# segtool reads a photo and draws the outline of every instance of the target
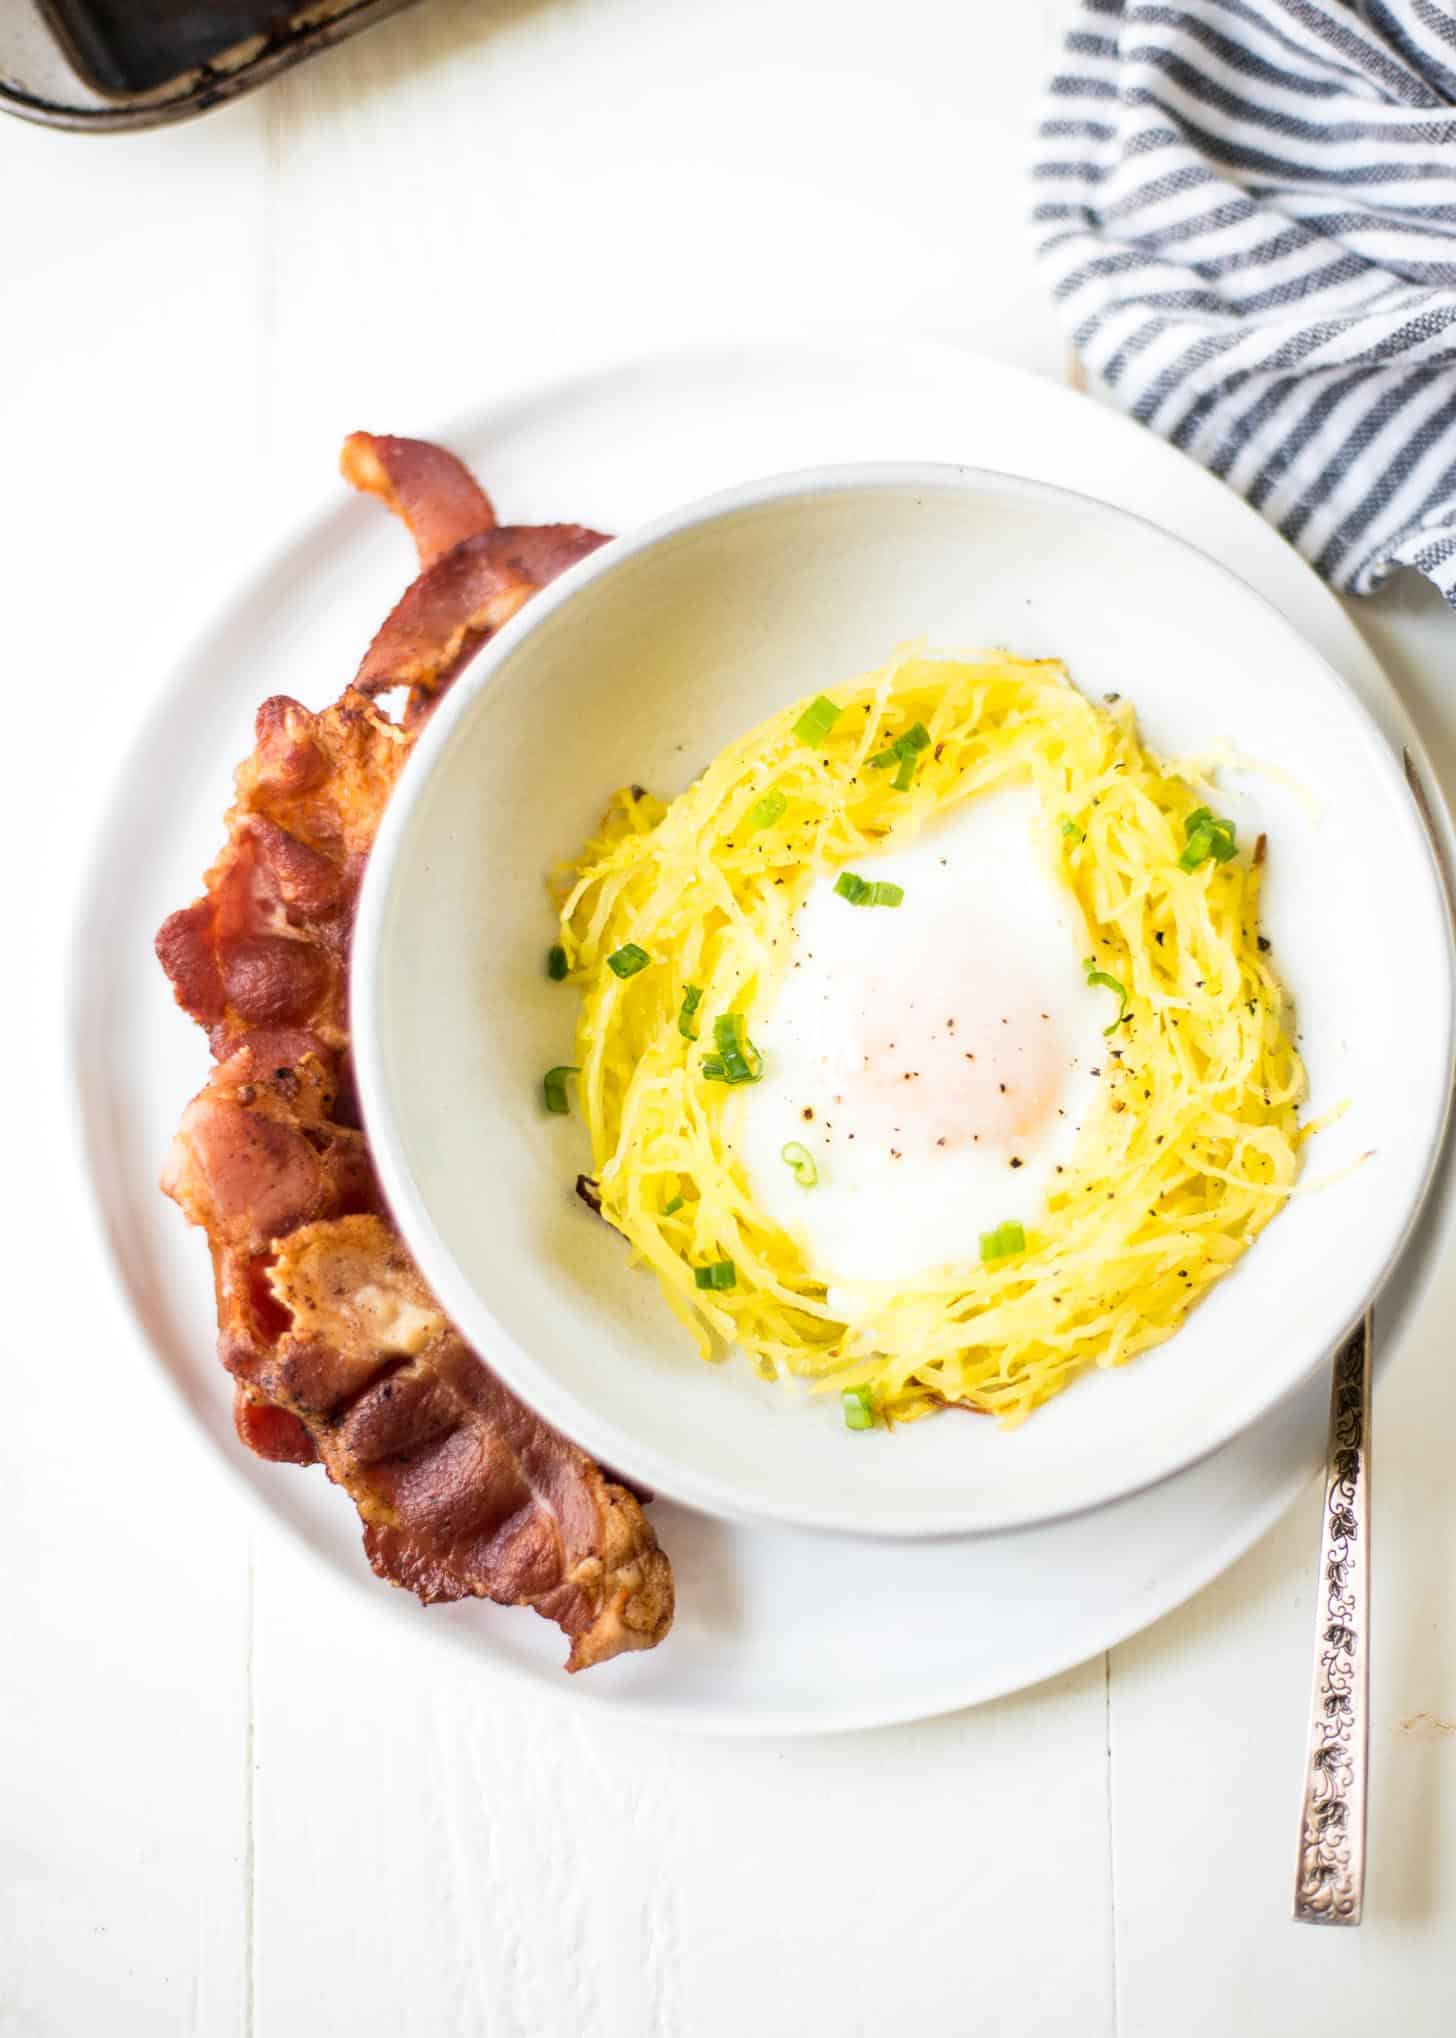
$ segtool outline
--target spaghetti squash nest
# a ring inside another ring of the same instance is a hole
[[[788,707],[731,745],[669,806],[635,788],[618,795],[562,887],[559,935],[571,981],[581,989],[579,1097],[589,1131],[602,1216],[627,1239],[706,1358],[739,1344],[765,1374],[841,1391],[852,1427],[962,1406],[1017,1423],[1087,1369],[1116,1366],[1169,1337],[1278,1211],[1298,1174],[1304,1073],[1257,921],[1263,845],[1240,852],[1196,767],[1166,767],[1142,748],[1129,706],[1096,707],[1072,686],[1061,663],[993,652],[962,659],[911,651],[826,697]],[[846,1324],[793,1238],[755,1206],[739,1151],[743,1085],[755,1077],[752,1018],[771,1004],[799,907],[814,877],[920,829],[927,819],[996,786],[1031,783],[1047,841],[1094,934],[1094,967],[1126,994],[1103,1082],[1067,1166],[1021,1246],[996,1237],[908,1284],[880,1285],[868,1314]]]

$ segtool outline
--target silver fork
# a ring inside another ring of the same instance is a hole
[[[1369,1678],[1371,1369],[1373,1361],[1373,1314],[1369,1308],[1336,1355],[1332,1376],[1316,1627],[1315,1666],[1293,1911],[1295,1921],[1354,1926],[1361,1922],[1365,1870]],[[1408,750],[1402,754],[1405,776],[1432,849],[1449,914],[1456,915],[1456,894],[1441,835],[1415,761]]]
[[[1369,1309],[1338,1351],[1333,1366],[1316,1626],[1315,1668],[1293,1913],[1298,1922],[1358,1926],[1362,1911],[1365,1860],[1368,1753],[1368,1656],[1370,1568],[1370,1381],[1373,1333],[1372,1313]]]

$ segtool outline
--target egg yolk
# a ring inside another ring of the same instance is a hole
[[[862,981],[855,1022],[835,1048],[827,1073],[858,1144],[882,1147],[893,1156],[931,1159],[971,1146],[1014,1156],[1018,1144],[1032,1144],[1057,1121],[1064,1076],[1073,1063],[1055,1015],[1045,1008],[1035,986],[1001,965],[996,972],[922,978],[909,998],[902,979],[879,973]]]

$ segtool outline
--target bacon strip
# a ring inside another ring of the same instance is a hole
[[[426,698],[441,692],[483,645],[535,592],[607,541],[603,534],[575,525],[499,527],[464,540],[420,575],[384,622],[361,662],[353,684],[370,696],[403,684]]]
[[[603,534],[575,525],[497,527],[493,505],[465,466],[444,449],[424,441],[356,432],[343,443],[340,469],[352,486],[378,497],[406,523],[415,541],[422,571],[383,624],[361,662],[353,684],[371,697],[403,685],[411,690],[403,721],[414,730],[442,691],[489,638],[538,590],[607,540]]]
[[[272,1462],[309,1465],[317,1462],[317,1453],[307,1427],[291,1412],[259,1398],[242,1381],[235,1383],[234,1419],[238,1439],[256,1455]]]
[[[431,442],[355,431],[344,441],[339,462],[344,478],[356,489],[376,496],[407,525],[415,541],[422,570],[463,540],[496,526],[494,507],[467,467],[448,451]]]
[[[305,1030],[261,1029],[236,1044],[184,1112],[163,1172],[162,1185],[191,1222],[206,1230],[217,1267],[225,1255],[248,1260],[269,1254],[275,1241],[317,1220],[382,1209],[365,1138],[342,1094],[342,1055]]]
[[[317,1457],[359,1507],[372,1568],[429,1602],[475,1596],[533,1608],[567,1632],[572,1671],[658,1641],[672,1618],[672,1574],[635,1497],[526,1408],[484,1367],[441,1312],[383,1212],[362,1131],[338,1122],[339,1057],[312,1037],[265,1031],[237,1045],[184,1114],[162,1184],[212,1243],[222,1360],[237,1382],[239,1433],[268,1456],[306,1464]]]
[[[672,1574],[633,1497],[511,1395],[476,1358],[439,1310],[403,1248],[377,1216],[361,1216],[299,1230],[283,1243],[268,1273],[269,1284],[291,1321],[269,1365],[270,1397],[301,1417],[330,1475],[349,1490],[365,1523],[365,1546],[375,1570],[430,1602],[474,1595],[533,1608],[568,1634],[571,1671],[658,1640],[672,1614]]]
[[[236,800],[227,817],[228,842],[206,876],[203,897],[168,918],[157,935],[157,952],[182,1007],[207,1031],[215,1055],[258,1026],[307,1027],[336,1048],[347,1042],[347,959],[355,905],[367,856],[386,801],[411,747],[411,738],[352,688],[318,716],[284,696],[266,700],[255,719],[256,749],[236,774]]]
[[[278,696],[257,717],[255,751],[239,770],[227,841],[199,899],[163,924],[156,947],[181,1005],[207,1030],[218,1066],[182,1116],[162,1186],[207,1233],[214,1266],[221,1358],[235,1379],[237,1434],[262,1456],[302,1464],[318,1459],[358,1505],[373,1569],[428,1601],[473,1596],[532,1607],[567,1633],[572,1671],[660,1640],[673,1619],[672,1573],[636,1498],[516,1400],[461,1339],[434,1302],[384,1211],[352,1095],[348,1059],[347,968],[354,907],[370,843],[428,702],[496,623],[491,600],[520,599],[602,539],[567,526],[473,533],[425,569],[413,591],[414,693],[403,729],[356,686],[320,715]],[[363,474],[373,454],[402,514],[422,532],[443,527],[466,500],[458,486],[436,519],[400,476],[428,473],[420,442],[355,438],[352,468]]]

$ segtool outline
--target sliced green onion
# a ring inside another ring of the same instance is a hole
[[[703,1056],[701,1063],[701,1072],[704,1079],[710,1081],[727,1081],[723,1058],[715,1053]]]
[[[720,1292],[733,1289],[736,1285],[736,1270],[734,1262],[729,1258],[715,1263],[694,1268],[695,1285],[700,1290]]]
[[[861,1431],[868,1430],[874,1427],[875,1417],[872,1388],[867,1384],[842,1390],[841,1399],[845,1424],[850,1430]]]
[[[699,1037],[691,1022],[702,1000],[703,992],[700,987],[688,983],[684,988],[684,994],[678,1018],[678,1027],[681,1035],[692,1042]]]
[[[1020,1221],[1008,1220],[994,1230],[980,1235],[980,1257],[983,1264],[989,1264],[1020,1253],[1027,1249],[1024,1229]]]
[[[791,1140],[781,1148],[781,1158],[792,1171],[800,1187],[807,1189],[816,1186],[818,1181],[818,1171],[814,1158],[802,1143]]]
[[[1179,860],[1180,869],[1191,871],[1210,858],[1221,864],[1230,860],[1236,855],[1236,831],[1234,822],[1214,815],[1207,807],[1200,807],[1185,819],[1186,846]]]
[[[868,759],[871,768],[888,769],[891,764],[908,756],[912,757],[930,746],[931,738],[923,724],[917,721],[912,727],[893,740],[890,746]]]
[[[563,981],[568,974],[569,966],[565,948],[560,944],[553,944],[548,951],[547,970],[549,978],[554,981]]]
[[[913,781],[916,756],[930,745],[931,739],[923,724],[917,721],[910,729],[899,736],[886,748],[868,760],[872,769],[884,770],[898,764],[894,785],[897,790],[909,790]]]
[[[729,1011],[718,1016],[714,1023],[714,1034],[715,1042],[721,1052],[743,1052],[745,1039],[745,1023],[743,1014],[735,1011]]]
[[[1061,816],[1059,824],[1062,835],[1075,845],[1080,844],[1085,838],[1084,832],[1081,827],[1067,816]]]
[[[842,711],[832,700],[821,694],[816,697],[804,711],[794,726],[793,733],[799,741],[811,746],[817,744],[830,732]]]
[[[680,1193],[675,1196],[665,1205],[661,1214],[664,1218],[672,1216],[684,1207],[685,1197]]]
[[[1110,1024],[1103,1029],[1104,1037],[1111,1035],[1126,1017],[1127,991],[1123,983],[1111,975],[1095,967],[1094,958],[1088,957],[1083,961],[1088,986],[1104,988],[1115,994],[1120,1000],[1118,1013]]]
[[[717,1055],[710,1058],[721,1061],[723,1073],[722,1079],[731,1084],[755,1082],[761,1078],[763,1071],[763,1058],[746,1035],[744,1018],[741,1013],[731,1012],[720,1015],[714,1022],[714,1036]]]
[[[543,1080],[545,1100],[548,1111],[563,1116],[569,1112],[566,1084],[566,1078],[580,1072],[578,1067],[573,1065],[559,1065],[547,1071]]]
[[[786,810],[788,802],[784,794],[776,789],[762,797],[751,810],[751,822],[756,829],[762,829],[770,826],[780,818]]]
[[[648,966],[651,958],[638,944],[628,942],[607,957],[608,966],[619,979],[628,979]]]
[[[902,903],[904,895],[903,887],[890,881],[868,881],[851,871],[843,871],[835,883],[834,891],[854,906],[874,906],[897,907]]]

